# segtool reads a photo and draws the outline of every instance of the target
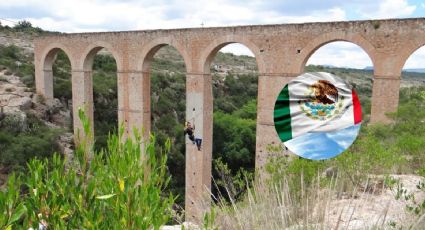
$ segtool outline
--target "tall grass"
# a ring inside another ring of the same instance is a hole
[[[369,186],[353,188],[350,192],[344,192],[344,198],[340,198],[341,188],[340,176],[331,177],[324,187],[322,177],[317,177],[312,184],[306,185],[302,175],[298,179],[300,190],[294,193],[291,183],[288,179],[284,178],[278,183],[274,182],[270,184],[264,183],[256,183],[248,187],[244,198],[238,202],[232,199],[227,203],[229,194],[220,194],[217,198],[218,202],[209,216],[215,222],[207,224],[209,229],[281,229],[405,229],[421,229],[421,219],[425,219],[425,215],[417,216],[407,212],[401,222],[392,221],[389,217],[389,206],[396,200],[387,200],[383,199],[380,208],[370,213],[363,213],[359,216],[367,216],[367,218],[359,220],[356,212],[363,212],[374,204],[374,197],[387,187],[383,184],[369,182]]]

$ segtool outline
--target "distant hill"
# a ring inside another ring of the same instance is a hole
[[[425,73],[425,68],[410,68],[409,69],[405,69],[401,70],[404,72],[411,73]],[[363,69],[365,70],[373,70],[373,67],[372,66],[368,66]]]
[[[421,73],[425,73],[425,68],[415,68],[413,69],[403,69],[403,72],[408,72]]]

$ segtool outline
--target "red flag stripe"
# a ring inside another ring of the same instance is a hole
[[[353,106],[354,114],[354,124],[357,124],[361,122],[362,120],[362,112],[360,102],[356,93],[353,88],[352,93]]]

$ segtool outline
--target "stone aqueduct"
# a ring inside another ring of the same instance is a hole
[[[150,130],[150,65],[156,51],[163,46],[170,45],[177,49],[183,58],[186,66],[186,116],[189,120],[193,111],[198,111],[195,121],[197,131],[196,135],[203,138],[202,154],[190,143],[186,143],[186,219],[197,219],[204,210],[209,207],[209,198],[203,195],[211,186],[211,174],[213,110],[212,81],[210,73],[210,64],[218,50],[230,43],[241,43],[250,49],[255,55],[259,71],[256,140],[256,168],[261,171],[269,155],[266,149],[266,145],[280,143],[273,124],[273,110],[275,99],[283,86],[294,77],[302,73],[306,62],[317,49],[332,41],[346,41],[356,44],[366,52],[372,61],[374,69],[371,122],[389,122],[384,113],[395,111],[398,105],[399,89],[402,67],[409,56],[416,50],[425,44],[425,18],[405,19],[337,22],[224,27],[114,32],[65,34],[39,37],[35,41],[35,61],[36,91],[48,99],[53,97],[53,81],[52,66],[57,52],[61,49],[68,55],[72,68],[72,97],[74,116],[74,134],[82,126],[77,115],[78,107],[84,107],[90,119],[93,119],[93,104],[92,65],[95,54],[104,47],[112,53],[117,63],[118,95],[118,121],[124,123],[127,135],[134,127]]]

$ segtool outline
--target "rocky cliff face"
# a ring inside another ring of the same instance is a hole
[[[54,128],[66,128],[70,125],[69,122],[71,121],[70,112],[58,99],[50,100],[46,100],[33,92],[33,90],[25,86],[22,82],[19,77],[7,74],[7,70],[2,70],[0,73],[0,108],[3,116],[20,114],[24,117],[26,113],[33,113],[47,125]]]
[[[7,69],[0,72],[0,105],[3,113],[9,114],[14,113],[23,113],[23,111],[29,110],[33,105],[33,101],[34,93],[22,83],[19,77],[12,75],[8,75]]]

